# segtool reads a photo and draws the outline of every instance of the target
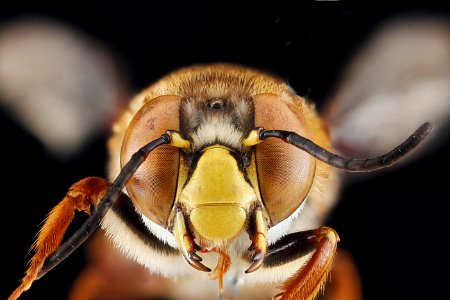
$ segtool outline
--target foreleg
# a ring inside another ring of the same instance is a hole
[[[35,253],[29,262],[29,266],[20,285],[10,296],[7,300],[15,300],[25,291],[29,289],[31,285],[38,277],[38,272],[42,267],[47,257],[53,253],[60,245],[66,231],[74,217],[76,210],[90,214],[93,207],[97,205],[107,191],[111,184],[102,178],[94,177],[88,177],[79,181],[71,186],[62,201],[51,210],[38,234],[37,238],[33,244],[32,249]]]
[[[309,261],[279,288],[283,291],[273,298],[286,300],[288,299],[297,300],[315,299],[323,287],[332,268],[333,261],[335,257],[337,245],[339,238],[337,234],[333,229],[326,227],[321,227],[317,229],[294,233],[288,235],[269,247],[264,264],[267,267],[284,264],[303,256],[313,252]]]

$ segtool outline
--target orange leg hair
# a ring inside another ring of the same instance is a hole
[[[108,181],[97,177],[87,177],[72,185],[61,202],[53,208],[46,218],[45,222],[40,230],[37,238],[31,247],[35,252],[29,263],[29,267],[19,287],[9,296],[8,300],[15,300],[25,291],[29,289],[31,285],[38,277],[38,272],[42,267],[47,257],[53,253],[60,245],[66,231],[74,217],[76,210],[90,214],[92,205],[96,206],[111,185]]]
[[[293,250],[298,253],[307,252],[310,248],[315,249],[311,257],[307,263],[279,288],[284,291],[273,298],[279,300],[298,300],[315,299],[323,288],[330,273],[336,253],[337,244],[339,240],[337,233],[333,229],[326,227],[320,227],[319,229],[295,233],[291,235],[298,242],[297,246],[301,249],[293,249],[296,247],[291,245],[289,250],[293,256]]]
[[[322,300],[363,300],[362,287],[360,277],[357,267],[351,255],[345,250],[338,247],[337,252],[330,275],[330,279],[327,283],[325,289],[325,294],[318,298],[318,299]]]

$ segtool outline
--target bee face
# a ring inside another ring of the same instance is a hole
[[[308,138],[326,140],[323,130],[317,130],[318,120],[304,100],[296,95],[277,78],[241,67],[226,65],[211,65],[184,69],[166,77],[149,89],[146,97],[134,100],[144,102],[129,124],[122,145],[121,162],[123,166],[137,150],[169,129],[176,130],[191,144],[190,148],[181,150],[168,146],[162,146],[149,156],[126,186],[128,193],[142,214],[157,224],[170,229],[173,225],[176,207],[181,204],[195,232],[202,238],[215,241],[231,239],[244,229],[253,208],[262,203],[264,214],[270,227],[278,224],[296,211],[309,193],[318,175],[325,176],[326,169],[317,173],[316,159],[307,154],[278,140],[268,141],[255,147],[245,147],[242,142],[254,128],[279,129],[294,131]]]
[[[319,225],[334,200],[333,185],[331,166],[352,171],[368,171],[389,166],[417,146],[431,131],[431,123],[425,123],[402,144],[387,154],[371,159],[348,159],[329,152],[330,142],[323,124],[311,106],[277,78],[247,68],[221,64],[187,68],[170,74],[144,91],[131,102],[130,108],[117,123],[110,141],[112,177],[117,178],[111,183],[99,177],[87,177],[72,185],[65,197],[52,211],[44,224],[35,244],[36,251],[23,282],[13,293],[10,299],[15,299],[35,281],[65,258],[101,225],[116,247],[124,253],[149,269],[169,277],[191,275],[195,271],[186,264],[180,266],[180,259],[184,258],[192,268],[210,273],[208,266],[218,261],[210,278],[218,279],[220,290],[223,286],[224,275],[230,271],[233,281],[245,280],[249,283],[276,282],[290,278],[282,288],[282,295],[293,295],[297,298],[314,298],[323,286],[333,263],[340,236],[328,226],[305,231],[306,227]],[[63,244],[59,246],[73,215],[75,209],[93,213],[79,230]],[[243,276],[262,267],[262,271],[255,276]],[[307,200],[307,209],[299,214]],[[125,186],[128,195],[122,192]],[[218,257],[208,252],[217,252]],[[119,158],[117,148],[121,149]]]

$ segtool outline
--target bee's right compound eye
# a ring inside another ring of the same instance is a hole
[[[168,145],[163,145],[155,150],[149,155],[126,185],[126,189],[134,203],[137,206],[141,213],[154,222],[164,227],[173,206],[176,191],[179,166],[179,148]],[[121,152],[121,165],[124,166],[134,153],[149,142],[157,138],[163,134],[168,130],[179,130],[179,118],[180,97],[170,96],[161,96],[148,101],[135,115],[129,125],[123,141]]]
[[[303,202],[311,189],[316,169],[316,161],[311,155],[292,146],[279,139],[269,139],[257,145],[256,146],[256,162],[258,181],[261,194],[265,206],[274,225],[289,217]],[[260,94],[253,97],[255,112],[255,127],[262,127],[267,130],[275,129],[293,131],[305,137],[311,137],[311,128],[305,128],[304,124],[309,124],[303,119],[310,116],[303,115],[300,105],[305,103],[301,101],[289,103],[276,94]]]

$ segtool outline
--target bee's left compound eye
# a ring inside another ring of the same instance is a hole
[[[264,204],[274,225],[280,222],[291,215],[302,203],[310,191],[316,168],[315,159],[310,155],[278,139],[268,140],[256,145],[256,162],[259,185]],[[264,128],[269,130],[274,129],[286,130],[295,132],[305,137],[310,137],[311,128],[307,128],[305,117],[299,113],[301,110],[301,101],[290,103],[273,94],[260,94],[253,97],[255,105],[255,126]]]
[[[154,222],[160,225],[165,226],[172,207],[176,191],[179,162],[179,149],[175,147],[167,145],[163,145],[153,151],[128,182],[126,188],[135,204],[143,214]],[[179,114],[180,98],[176,96],[161,96],[147,102],[136,114],[130,123],[124,138],[121,153],[121,166],[125,165],[134,153],[147,143],[157,138],[163,134],[168,130],[179,130]]]

